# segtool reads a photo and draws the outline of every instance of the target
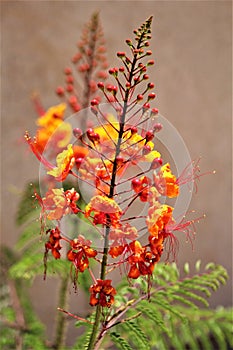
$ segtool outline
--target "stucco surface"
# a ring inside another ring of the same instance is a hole
[[[2,98],[1,107],[2,127],[1,125],[2,196],[1,240],[4,244],[13,245],[16,241],[21,230],[14,225],[15,214],[20,194],[27,182],[38,177],[38,163],[27,150],[22,137],[25,129],[35,130],[34,124],[36,116],[29,97],[34,90],[40,93],[44,106],[48,107],[59,102],[53,90],[63,82],[63,69],[75,52],[75,45],[79,38],[84,23],[88,21],[93,11],[99,10],[101,17],[108,49],[108,59],[112,66],[118,63],[115,52],[124,49],[124,40],[132,35],[132,30],[150,16],[154,14],[152,48],[157,65],[151,70],[151,76],[156,85],[157,100],[156,104],[163,116],[170,120],[182,136],[193,159],[202,156],[201,167],[203,171],[216,170],[216,174],[203,177],[198,185],[198,192],[192,200],[191,208],[196,210],[198,214],[206,213],[206,219],[201,221],[197,228],[197,234],[194,244],[194,252],[189,244],[181,244],[178,259],[179,265],[188,260],[191,264],[200,258],[204,264],[211,261],[225,265],[231,275],[232,262],[231,193],[231,66],[231,1],[6,1],[1,3],[2,42],[1,51],[1,92]],[[42,319],[52,326],[55,305],[54,300],[55,287],[53,279],[45,283],[38,278],[32,288],[34,303]],[[228,285],[220,289],[211,300],[212,307],[221,304],[226,306],[231,304],[231,280]],[[78,298],[75,294],[72,298],[75,311],[79,310],[82,305],[77,305]],[[48,296],[52,290],[52,297]]]

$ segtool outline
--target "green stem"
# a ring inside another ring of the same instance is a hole
[[[62,350],[64,346],[67,320],[65,313],[59,312],[57,316],[56,322],[55,341],[54,349],[58,350]],[[60,308],[65,309],[67,305],[68,301],[68,287],[69,275],[66,275],[61,278],[61,283],[60,287],[59,292],[58,304]]]

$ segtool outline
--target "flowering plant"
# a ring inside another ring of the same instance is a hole
[[[84,82],[83,95],[77,90],[74,71],[69,67],[65,68],[66,86],[55,89],[62,102],[45,111],[38,97],[34,97],[35,106],[39,115],[37,121],[38,128],[34,138],[27,131],[24,138],[41,164],[39,189],[33,188],[33,195],[40,208],[40,224],[41,238],[44,242],[44,280],[51,266],[55,269],[62,262],[62,295],[64,300],[70,277],[76,291],[85,284],[89,294],[89,304],[95,311],[85,318],[68,310],[63,302],[57,307],[60,312],[56,342],[53,348],[60,349],[64,347],[65,322],[67,315],[77,320],[77,326],[85,326],[86,330],[77,342],[74,348],[99,349],[102,343],[107,348],[113,344],[122,349],[140,348],[149,349],[153,346],[160,349],[166,348],[165,341],[172,346],[172,329],[177,321],[176,317],[185,317],[183,304],[189,307],[186,318],[189,319],[189,310],[196,310],[195,301],[206,303],[200,292],[209,295],[209,288],[215,288],[228,277],[223,267],[208,266],[207,271],[196,278],[180,279],[176,266],[159,263],[165,251],[165,259],[176,258],[178,243],[177,232],[182,232],[191,243],[196,223],[200,218],[186,220],[185,211],[174,215],[178,199],[188,193],[185,205],[188,206],[190,190],[200,176],[198,161],[190,162],[176,176],[170,164],[157,149],[158,134],[163,131],[163,124],[157,108],[150,106],[155,98],[154,83],[149,80],[148,70],[154,63],[150,47],[152,16],[134,31],[134,40],[127,39],[128,53],[123,51],[116,52],[121,66],[107,69],[103,36],[96,13],[85,30],[72,61]],[[147,333],[148,319],[166,336],[160,338]],[[116,271],[120,272],[122,282],[118,287],[113,280]],[[70,118],[64,119],[65,111],[69,106],[74,114]],[[13,274],[18,269],[17,265],[13,267]],[[112,83],[104,82],[109,77]],[[170,315],[166,321],[166,312]],[[173,337],[177,343],[179,337]]]

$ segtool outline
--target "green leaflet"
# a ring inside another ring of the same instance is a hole
[[[126,340],[120,336],[120,334],[116,332],[112,332],[111,331],[110,336],[113,342],[117,347],[118,349],[125,350],[133,350]]]

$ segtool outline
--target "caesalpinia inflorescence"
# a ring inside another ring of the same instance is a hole
[[[79,274],[89,270],[93,283],[90,287],[90,305],[97,307],[96,316],[89,348],[91,349],[94,343],[104,308],[109,308],[113,305],[116,291],[108,274],[111,270],[119,267],[121,271],[125,271],[129,281],[143,275],[147,280],[149,290],[155,265],[160,261],[166,242],[176,245],[175,231],[180,230],[187,233],[192,229],[193,221],[182,221],[176,224],[173,214],[173,206],[164,203],[164,198],[175,198],[179,196],[180,186],[186,181],[181,181],[173,174],[169,163],[163,161],[161,154],[155,148],[154,136],[163,128],[157,121],[158,110],[151,107],[151,103],[156,97],[154,91],[154,83],[149,80],[148,68],[155,63],[150,57],[152,53],[149,49],[151,36],[151,17],[139,29],[134,31],[135,36],[134,40],[126,39],[129,53],[121,52],[116,53],[122,65],[108,69],[113,82],[110,84],[99,81],[91,83],[91,92],[99,91],[108,103],[101,105],[99,96],[91,100],[86,116],[91,113],[94,120],[91,126],[84,130],[84,123],[79,127],[73,129],[75,143],[70,143],[71,127],[63,118],[66,106],[64,102],[41,114],[38,120],[39,129],[34,140],[26,133],[25,137],[34,153],[47,169],[49,189],[43,198],[35,194],[42,209],[41,219],[44,228],[48,220],[56,220],[56,227],[47,229],[48,240],[45,245],[45,265],[50,252],[56,260],[61,258],[62,241],[69,245],[65,256],[71,263],[75,272],[75,284]],[[97,247],[85,236],[85,232],[77,232],[76,238],[69,238],[60,221],[69,214],[73,214],[81,216],[96,229],[100,243]],[[56,182],[62,183],[69,176],[80,183],[85,182],[93,193],[85,207],[79,205],[80,194],[76,186],[66,191],[62,188],[56,188]],[[53,149],[56,154],[56,165],[43,155],[45,145],[55,130],[53,137]],[[66,69],[67,84],[66,91],[74,93],[73,77],[71,71]],[[100,269],[99,277],[95,277],[90,265],[92,258],[99,263]],[[82,43],[80,52],[74,57],[73,62],[79,62],[85,53],[90,58],[91,52],[86,52]],[[91,73],[91,66],[87,64],[78,67],[84,72]],[[70,97],[69,101],[75,111],[79,110],[79,105],[73,104]],[[64,95],[64,90],[60,87],[57,91],[59,95]],[[101,71],[100,77],[105,78],[105,74]],[[105,59],[102,67],[107,68]],[[194,175],[187,180],[193,181]],[[138,207],[144,208],[138,213]],[[143,235],[143,243],[139,240]]]

